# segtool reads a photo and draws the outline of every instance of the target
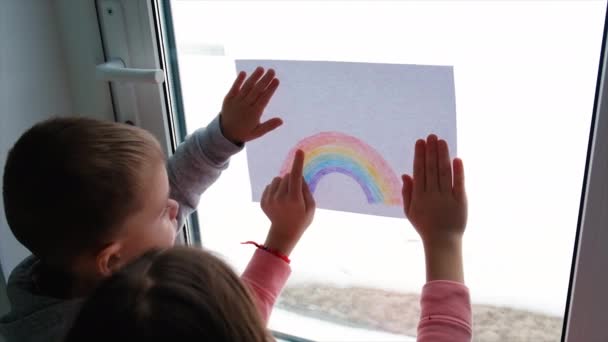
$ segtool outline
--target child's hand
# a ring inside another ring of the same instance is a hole
[[[450,280],[463,281],[462,268],[462,237],[465,230],[467,219],[467,200],[464,183],[464,172],[462,160],[456,158],[453,162],[453,172],[447,144],[444,140],[438,140],[436,135],[429,135],[425,143],[423,139],[416,141],[415,150],[413,176],[403,175],[403,187],[402,191],[405,215],[416,229],[423,241],[427,259],[427,280],[444,279]]]
[[[282,177],[275,177],[271,183],[264,190],[261,201],[261,206],[264,212],[271,221],[271,227],[265,245],[270,248],[277,250],[288,256],[296,245],[299,240],[306,229],[312,222],[315,210],[315,201],[302,175],[303,170],[304,154],[300,149],[295,155],[291,172]]]
[[[265,73],[263,68],[258,67],[245,82],[246,73],[241,71],[238,75],[231,88],[224,99],[220,116],[222,132],[226,138],[237,144],[241,144],[252,140],[262,136],[278,127],[282,124],[282,120],[278,118],[272,118],[260,124],[260,119],[266,106],[275,92],[279,85],[279,81],[275,76],[274,70],[270,69]]]

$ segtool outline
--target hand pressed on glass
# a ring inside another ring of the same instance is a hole
[[[421,139],[416,142],[414,159],[413,176],[402,175],[403,185],[404,213],[421,237],[424,245],[427,265],[427,281],[438,280],[452,280],[464,283],[462,260],[462,237],[465,230],[467,219],[467,199],[464,183],[464,172],[462,160],[456,158],[453,162],[453,174],[447,143],[431,133],[426,141]]]
[[[220,116],[222,131],[226,138],[237,144],[241,144],[256,139],[277,128],[284,122],[279,118],[272,118],[264,122],[260,123],[260,119],[266,106],[272,97],[279,85],[279,81],[275,76],[275,72],[272,68],[265,72],[262,67],[258,67],[245,81],[246,73],[242,71],[239,73],[231,88],[224,99]]]

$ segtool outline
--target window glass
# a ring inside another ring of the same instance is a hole
[[[188,132],[206,125],[220,111],[222,99],[236,75],[234,59],[274,59],[446,65],[454,66],[459,157],[464,159],[470,207],[464,249],[466,281],[472,296],[476,337],[481,341],[555,341],[561,336],[600,53],[606,1],[552,1],[346,2],[266,2],[172,1],[172,10]],[[386,218],[318,209],[315,220],[292,255],[293,273],[270,321],[271,328],[304,338],[326,340],[352,333],[352,340],[407,340],[405,336],[415,336],[419,310],[419,294],[425,278],[421,240],[405,219]],[[223,255],[238,270],[243,270],[252,253],[251,247],[238,244],[246,240],[264,241],[269,223],[256,202],[252,202],[245,151],[233,157],[230,167],[202,198],[198,212],[203,245]]]

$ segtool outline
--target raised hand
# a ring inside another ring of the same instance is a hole
[[[220,116],[220,120],[223,134],[228,139],[237,144],[241,144],[255,139],[264,135],[280,126],[283,121],[279,118],[272,118],[262,123],[260,121],[263,112],[279,85],[279,81],[275,76],[275,72],[272,68],[265,72],[262,67],[257,67],[246,81],[246,72],[240,71],[231,88],[224,99]]]
[[[298,150],[295,155],[291,171],[282,177],[275,177],[271,183],[264,190],[261,201],[261,206],[264,212],[271,221],[271,227],[265,245],[286,255],[289,255],[300,239],[305,230],[311,223],[313,219],[315,210],[315,201],[302,175],[304,158],[304,151]]]
[[[427,263],[427,280],[445,279],[463,282],[462,259],[462,237],[465,230],[467,219],[467,198],[465,190],[463,162],[457,158],[451,163],[447,143],[443,140],[438,140],[437,136],[430,134],[425,141],[421,139],[416,142],[415,149],[413,176],[403,175],[403,186],[402,191],[405,214],[421,237],[424,245]]]

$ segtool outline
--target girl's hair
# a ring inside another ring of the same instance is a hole
[[[6,217],[11,230],[18,240],[45,263],[62,269],[69,267],[74,258],[84,253],[94,253],[106,243],[114,228],[142,204],[139,193],[144,186],[141,180],[142,174],[165,160],[157,139],[145,130],[125,124],[79,117],[64,117],[47,120],[34,125],[20,137],[8,154],[3,177],[3,194]]]
[[[153,251],[147,253],[105,281],[100,286],[84,304],[69,333],[65,342],[86,341],[178,341],[182,342],[221,341],[265,342],[271,340],[249,293],[237,275],[224,262],[207,252],[197,249],[185,247],[175,247],[161,252]]]

